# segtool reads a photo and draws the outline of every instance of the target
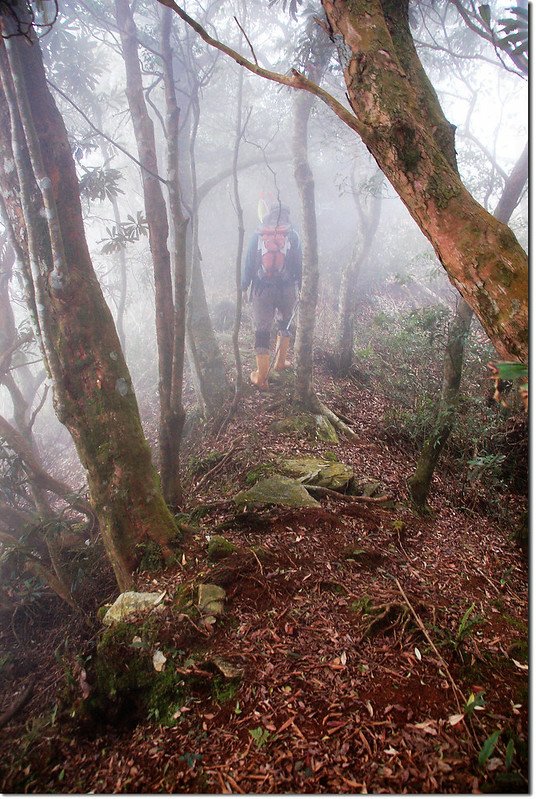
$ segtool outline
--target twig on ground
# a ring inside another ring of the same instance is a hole
[[[410,602],[398,579],[395,577],[395,582],[409,609],[426,639],[440,662],[448,678],[452,688],[457,708],[459,713],[463,715],[462,706],[458,698],[460,695],[465,705],[465,696],[455,681],[444,659],[438,650],[430,636],[421,618]],[[471,737],[471,733],[476,741],[477,747],[479,743],[473,730],[470,730],[464,717],[463,722],[466,730]]]
[[[212,477],[220,471],[234,453],[236,450],[236,445],[233,445],[230,450],[226,453],[224,455],[213,468],[203,475],[195,487],[196,492],[210,477]]]

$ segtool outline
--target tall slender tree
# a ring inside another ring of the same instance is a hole
[[[149,541],[155,542],[166,556],[171,554],[176,527],[162,496],[146,440],[143,436],[136,399],[113,321],[92,266],[84,231],[76,171],[65,126],[48,88],[39,45],[30,24],[26,38],[12,34],[13,17],[0,8],[0,19],[5,37],[0,43],[0,74],[2,90],[0,101],[0,189],[14,240],[32,269],[26,271],[27,295],[38,338],[53,385],[55,409],[59,419],[68,427],[88,476],[91,500],[97,515],[103,540],[121,590],[133,585],[133,572],[142,554],[141,547]]]

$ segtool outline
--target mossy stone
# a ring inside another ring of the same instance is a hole
[[[302,458],[290,459],[283,462],[283,469],[291,475],[299,479],[301,483],[316,485],[335,490],[340,490],[346,487],[353,478],[353,470],[348,466],[338,461],[328,460],[312,457],[304,457]]]
[[[90,668],[89,681],[92,688],[90,695],[81,708],[83,716],[86,712],[95,720],[103,721],[136,723],[143,718],[150,717],[163,722],[169,722],[175,709],[185,701],[185,690],[183,682],[175,669],[169,666],[159,672],[155,670],[153,662],[154,647],[159,637],[158,626],[152,618],[141,624],[126,622],[119,622],[105,630],[99,642]]]
[[[219,586],[214,584],[200,584],[198,587],[198,607],[204,615],[221,616],[224,614],[224,602],[226,595],[225,590]]]
[[[304,435],[312,439],[316,439],[331,443],[340,443],[335,429],[329,420],[321,414],[315,415],[306,413],[302,413],[277,421],[270,426],[273,432],[289,435],[295,434]]]
[[[102,619],[103,624],[107,626],[123,622],[132,616],[142,613],[147,614],[157,606],[162,600],[165,595],[165,593],[127,591],[119,595],[115,601],[107,610]]]
[[[216,562],[239,550],[235,545],[224,537],[219,535],[213,535],[208,543],[207,555],[209,562]]]
[[[275,475],[260,481],[250,489],[238,493],[233,499],[238,506],[280,505],[288,507],[319,507],[320,503],[313,499],[300,482],[281,475]]]

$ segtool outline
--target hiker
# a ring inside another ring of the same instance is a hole
[[[275,369],[280,370],[292,366],[287,359],[291,335],[290,324],[296,305],[298,293],[301,287],[302,263],[302,252],[299,236],[290,223],[290,208],[276,201],[262,219],[262,225],[251,238],[245,260],[241,284],[244,302],[247,302],[248,289],[251,285],[250,297],[252,301],[255,330],[255,348],[257,368],[250,375],[250,381],[260,389],[268,388],[267,378],[270,368],[270,337],[273,320],[276,313],[278,332],[276,347]]]

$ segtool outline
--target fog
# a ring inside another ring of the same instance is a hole
[[[431,247],[388,182],[379,178],[376,163],[360,140],[322,103],[316,100],[309,125],[309,158],[314,176],[319,253],[320,282],[318,316],[331,324],[336,318],[340,274],[362,232],[351,187],[364,199],[375,175],[374,191],[382,194],[380,221],[371,253],[358,274],[359,297],[381,295],[388,283],[408,277],[453,305],[456,296]],[[493,47],[471,32],[454,12],[445,15],[443,3],[414,6],[412,18],[416,46],[449,121],[455,126],[459,166],[464,181],[477,200],[492,212],[503,188],[501,177],[508,174],[527,140],[527,82]],[[192,163],[201,197],[196,225],[207,301],[212,311],[224,300],[234,306],[238,232],[231,171],[236,132],[237,94],[241,68],[226,56],[207,46],[177,18],[172,39],[176,57],[177,93],[181,114],[180,168],[187,214],[192,200]],[[60,1],[58,17],[41,41],[51,82],[65,94],[54,93],[76,155],[79,178],[96,168],[119,170],[117,202],[122,221],[145,214],[136,147],[125,94],[125,71],[116,27],[107,4]],[[292,169],[292,123],[293,91],[244,71],[239,165],[256,162],[237,171],[245,230],[245,245],[259,224],[258,199],[280,199],[290,206],[292,222],[300,232],[300,200]],[[281,5],[224,3],[208,6],[189,4],[188,11],[207,26],[213,35],[270,69],[284,73],[298,65],[309,9],[299,6],[296,17]],[[127,281],[125,320],[126,355],[147,430],[154,439],[156,427],[157,383],[154,290],[149,244],[145,229],[137,240],[126,243]],[[158,54],[157,3],[137,3],[136,15],[146,94],[159,148],[160,172],[164,174],[163,92]],[[119,298],[118,254],[103,251],[115,222],[110,201],[82,196],[86,235],[107,302],[116,317]],[[50,392],[33,428],[51,463],[70,447],[70,437],[55,418]],[[334,50],[323,84],[337,98],[346,103],[338,57]],[[29,324],[17,274],[10,287],[17,326]],[[524,197],[510,223],[522,244],[527,245],[527,201]],[[9,391],[0,387],[0,412],[10,419],[13,411]],[[25,356],[33,373],[41,369],[37,349],[31,346]],[[250,310],[245,307],[243,324],[246,352],[251,333]],[[205,194],[206,183],[227,170],[227,175]],[[496,19],[509,4],[493,4]],[[245,43],[234,16],[248,35]],[[316,332],[326,345],[326,329]],[[51,15],[53,3],[47,2],[44,11]],[[230,332],[217,332],[227,342]],[[457,58],[448,54],[449,48],[461,55]]]

